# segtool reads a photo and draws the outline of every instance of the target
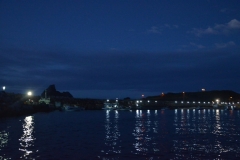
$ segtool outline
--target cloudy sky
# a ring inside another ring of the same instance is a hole
[[[142,94],[146,96],[159,94],[168,92],[199,91],[203,88],[207,90],[223,90],[227,89],[240,92],[240,0],[234,0],[105,0],[37,0],[33,1],[19,0],[0,0],[0,85],[5,86],[8,92],[25,93],[30,88],[37,96],[51,84],[55,84],[57,91],[69,91],[74,97],[85,98],[122,98],[126,97],[139,98]]]

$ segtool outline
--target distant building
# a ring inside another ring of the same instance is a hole
[[[47,91],[45,89],[45,97],[40,99],[39,102],[39,103],[43,103],[48,104],[50,103],[50,98],[47,98]]]

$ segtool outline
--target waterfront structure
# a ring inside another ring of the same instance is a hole
[[[117,109],[119,106],[118,99],[116,99],[115,103],[114,101],[110,101],[108,98],[105,103],[104,101],[104,108],[102,109],[112,110],[113,109]]]
[[[43,103],[48,104],[50,103],[50,98],[47,98],[47,90],[45,90],[45,97],[40,99],[39,102],[39,103]]]

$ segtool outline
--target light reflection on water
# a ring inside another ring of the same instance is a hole
[[[121,136],[119,131],[118,124],[119,114],[117,110],[113,111],[114,113],[114,117],[111,118],[110,115],[110,111],[108,110],[106,110],[105,131],[106,135],[104,140],[105,146],[103,150],[101,152],[108,154],[121,153],[120,146],[120,140],[119,142],[120,136]]]
[[[131,150],[131,154],[146,156],[149,158],[164,158],[183,159],[188,158],[193,159],[198,158],[211,157],[224,158],[228,156],[228,153],[237,153],[234,155],[238,158],[240,150],[238,145],[236,145],[235,150],[232,145],[224,142],[229,140],[223,140],[222,135],[226,136],[230,134],[231,136],[235,135],[239,137],[236,133],[231,134],[229,131],[235,131],[234,127],[237,127],[234,123],[230,125],[229,121],[224,121],[222,116],[229,115],[222,110],[212,110],[208,109],[200,110],[180,109],[182,110],[177,109],[173,111],[165,110],[135,110],[135,124],[133,130],[132,135],[135,140],[133,143],[133,147]],[[109,152],[121,153],[121,147],[126,144],[120,144],[115,140],[121,139],[120,134],[124,130],[120,130],[115,126],[116,130],[107,131],[107,137],[111,137],[110,133],[114,138],[111,142],[115,144],[115,149],[119,146],[118,150],[114,150],[114,148],[105,152],[111,153]],[[106,115],[106,126],[110,125],[117,126],[119,120],[119,114],[124,114],[121,112],[115,112],[115,120],[110,123],[108,112]],[[174,113],[172,124],[169,118],[172,116],[166,118],[166,113],[168,117],[170,112]],[[170,132],[169,126],[173,126],[174,132]],[[222,124],[223,125],[230,127],[223,130]],[[233,140],[235,138],[228,138]],[[118,134],[119,136],[113,136]]]
[[[20,146],[19,150],[23,152],[23,156],[19,157],[22,158],[26,158],[24,159],[32,158],[31,155],[33,152],[34,143],[35,139],[33,135],[34,127],[33,116],[29,116],[25,117],[23,125],[23,134],[19,140],[20,142]]]
[[[235,153],[233,159],[240,157],[239,152],[240,154],[240,146],[238,141],[239,137],[239,126],[236,125],[236,121],[233,117],[231,120],[231,115],[233,111],[228,112],[221,110],[217,109],[215,110],[197,110],[197,115],[195,110],[192,110],[192,113],[185,110],[181,110],[181,118],[179,118],[178,111],[180,110],[175,110],[175,118],[174,122],[176,127],[176,132],[177,136],[172,140],[174,141],[173,150],[175,153],[175,159],[185,159],[189,158],[193,159],[211,157],[217,157],[221,159],[225,159],[226,158],[233,153]],[[230,118],[228,115],[230,113]],[[230,119],[225,119],[229,117]]]
[[[135,143],[133,143],[133,145],[136,151],[139,152],[140,152],[144,150],[143,143],[143,133],[145,132],[145,128],[144,123],[141,117],[145,115],[142,114],[142,110],[136,110],[136,113],[135,120],[136,118],[135,127],[133,131],[133,135],[135,138]],[[134,152],[135,154],[135,151],[131,151]]]
[[[146,114],[142,113],[142,110],[136,110],[136,113],[135,120],[136,118],[135,127],[133,131],[133,135],[135,139],[135,143],[133,143],[135,150],[132,151],[132,153],[137,154],[141,154],[145,155],[148,151],[147,145],[148,146],[150,144],[148,144],[151,139],[147,134],[148,133],[150,129],[151,121],[149,120],[150,112],[148,109]],[[147,118],[144,117],[147,116]]]
[[[1,131],[0,132],[0,152],[1,154],[1,150],[5,148],[6,146],[7,148],[8,143],[8,139],[9,133],[5,130]],[[9,159],[5,156],[4,152],[1,156],[0,154],[0,159]]]
[[[28,159],[38,158],[36,155],[43,159],[102,159],[106,160],[119,159],[212,159],[240,159],[240,128],[239,124],[240,118],[240,111],[229,111],[217,109],[207,109],[203,110],[193,109],[176,109],[174,110],[154,110],[110,111],[106,110],[102,111],[89,111],[69,113],[57,112],[46,114],[38,114],[26,117],[6,120],[7,124],[2,120],[0,124],[0,160],[2,155],[5,154],[3,158],[8,158],[17,159],[21,158]],[[9,129],[5,126],[11,126]]]

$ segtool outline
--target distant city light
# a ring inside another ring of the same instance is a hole
[[[4,87],[3,85],[3,92],[6,88],[5,85]]]
[[[32,94],[32,92],[30,91],[26,94],[29,96],[33,95]]]

